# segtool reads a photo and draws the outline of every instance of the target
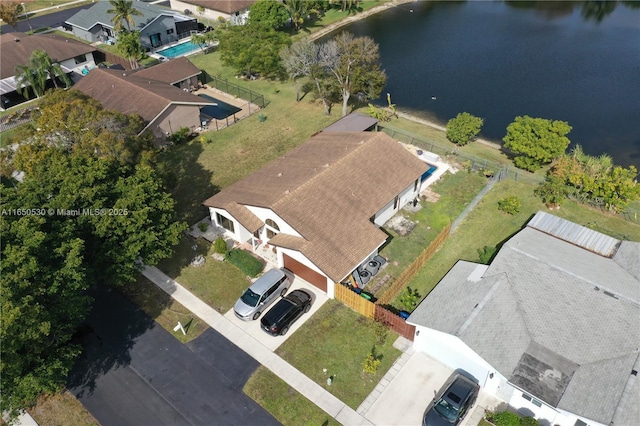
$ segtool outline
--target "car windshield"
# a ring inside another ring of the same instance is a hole
[[[252,289],[247,289],[245,293],[242,295],[241,300],[247,305],[253,307],[257,306],[260,296],[256,293],[251,290]]]
[[[454,422],[456,420],[458,413],[458,409],[445,400],[444,399],[440,399],[434,408],[437,413],[450,422]]]

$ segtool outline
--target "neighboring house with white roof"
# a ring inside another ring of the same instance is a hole
[[[618,240],[544,212],[538,212],[521,231],[505,242],[489,266],[460,260],[406,320],[417,327],[413,347],[455,369],[464,369],[478,380],[484,391],[497,397],[525,415],[533,416],[548,425],[640,425],[640,383],[636,378],[640,362],[640,243]]]
[[[346,281],[357,268],[372,259],[389,236],[379,228],[406,204],[416,198],[424,187],[423,175],[429,169],[428,165],[386,134],[374,132],[321,132],[303,144],[273,161],[251,175],[226,188],[204,202],[209,209],[212,223],[225,229],[226,235],[240,243],[248,242],[254,249],[267,243],[276,249],[278,266],[285,267],[334,298],[334,283]]]
[[[170,7],[175,10],[187,14],[192,14],[199,17],[215,22],[221,19],[228,21],[233,25],[244,25],[248,19],[250,6],[258,0],[170,0]]]
[[[198,27],[196,19],[178,13],[172,10],[144,2],[135,1],[132,6],[142,14],[138,15],[131,15],[134,21],[131,30],[140,30],[140,38],[142,45],[148,49],[156,48],[177,41],[181,38],[188,37],[192,31],[196,31]],[[106,11],[114,9],[109,1],[101,0],[88,9],[81,10],[67,20],[66,24],[70,26],[74,35],[91,43],[98,42],[113,44],[117,38],[117,33],[112,22],[113,14]]]

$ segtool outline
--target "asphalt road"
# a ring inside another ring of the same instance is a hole
[[[212,328],[185,346],[116,291],[109,291],[96,295],[96,305],[88,320],[88,327],[79,340],[86,349],[75,366],[68,384],[70,390],[98,421],[103,426],[124,426],[239,425],[279,425],[271,415],[242,392],[244,384],[259,364]]]
[[[5,24],[0,27],[0,32],[4,33],[15,32],[25,32],[30,31],[29,23],[33,29],[48,27],[52,28],[61,26],[66,20],[75,14],[80,10],[89,8],[91,4],[81,6],[47,14],[31,17],[27,21],[27,19],[20,20],[17,25],[17,30],[12,27],[12,26]]]

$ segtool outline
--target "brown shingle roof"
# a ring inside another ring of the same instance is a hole
[[[335,282],[341,280],[385,241],[387,236],[371,222],[371,218],[405,188],[421,176],[427,169],[427,165],[385,134],[365,132],[319,133],[302,145],[268,164],[255,173],[234,184],[205,201],[206,206],[222,208],[230,202],[270,208],[301,234],[305,242],[293,241],[282,236],[272,239],[272,243],[299,250]]]
[[[253,233],[259,229],[263,226],[263,222],[249,210],[246,206],[234,202],[230,202],[225,206],[225,210],[241,223],[249,232]]]
[[[11,77],[15,75],[15,68],[19,65],[27,65],[31,54],[37,49],[45,50],[51,58],[57,61],[63,61],[80,55],[89,53],[97,50],[92,46],[75,40],[53,35],[28,35],[21,33],[9,33],[0,35],[0,52],[2,52],[2,59],[0,65],[0,78],[3,79]]]
[[[171,84],[177,83],[202,73],[202,71],[194,65],[185,57],[179,57],[136,72],[135,73],[136,76],[159,81]]]
[[[181,0],[185,3],[203,7],[207,9],[223,12],[227,14],[231,14],[237,11],[243,10],[249,7],[258,0]]]
[[[165,109],[171,104],[213,105],[213,103],[166,83],[137,76],[136,74],[127,74],[122,71],[96,68],[73,87],[100,101],[105,109],[115,110],[125,114],[138,114],[147,122],[151,122]]]

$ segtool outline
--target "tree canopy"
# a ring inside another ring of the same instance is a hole
[[[273,29],[282,29],[289,21],[290,17],[284,4],[281,2],[274,0],[259,0],[250,6],[249,17],[249,23],[265,25]]]
[[[3,291],[0,328],[3,356],[0,360],[1,406],[14,410],[29,407],[40,393],[57,391],[63,383],[80,349],[73,344],[73,335],[89,311],[92,301],[87,290],[97,285],[124,285],[136,279],[142,264],[153,264],[170,255],[186,226],[175,218],[175,202],[163,187],[163,180],[154,167],[153,157],[145,148],[147,139],[138,140],[140,125],[139,117],[130,117],[102,110],[97,103],[74,91],[57,91],[43,100],[41,114],[23,134],[13,160],[14,167],[25,172],[23,182],[12,182],[5,178],[0,186],[0,203],[2,240],[0,246],[0,280]]]
[[[265,25],[253,23],[239,26],[225,26],[218,29],[217,34],[221,59],[225,64],[234,68],[240,73],[250,76],[256,72],[268,77],[279,77],[284,73],[279,54],[280,50],[291,43],[290,39],[285,33],[277,31]]]
[[[37,49],[32,52],[29,58],[29,63],[26,65],[18,65],[15,70],[16,76],[16,85],[17,89],[25,98],[29,97],[28,92],[30,88],[36,97],[40,97],[44,94],[48,79],[52,80],[53,84],[57,88],[59,78],[68,88],[71,84],[71,80],[65,73],[59,63],[48,55],[44,50]]]
[[[17,30],[18,19],[20,14],[24,12],[24,8],[19,2],[9,1],[0,2],[0,17],[4,22],[12,27]]]
[[[353,95],[357,96],[357,100],[363,103],[379,96],[386,82],[386,74],[380,69],[378,45],[369,37],[355,37],[350,33],[344,32],[320,46],[318,62],[319,67],[324,71],[328,84],[341,94],[342,102],[342,116],[346,116],[348,105]]]
[[[466,112],[458,114],[456,117],[449,120],[446,127],[446,137],[452,142],[458,145],[465,145],[474,140],[479,133],[483,124],[483,119],[472,115]]]
[[[532,171],[539,169],[542,165],[547,164],[564,153],[570,142],[566,135],[573,129],[566,121],[555,121],[539,118],[533,118],[525,115],[516,117],[514,121],[507,128],[507,133],[503,140],[506,148],[512,151],[515,155],[514,162],[517,167]]]
[[[140,31],[122,31],[119,35],[116,42],[116,48],[122,53],[125,58],[127,58],[132,69],[136,69],[140,66],[138,61],[144,57],[145,52],[140,40]]]
[[[571,196],[579,200],[599,205],[611,211],[621,211],[633,201],[640,199],[640,186],[636,180],[638,173],[637,169],[633,166],[626,168],[614,165],[610,156],[606,155],[597,157],[586,155],[578,144],[569,154],[562,156],[555,161],[548,173],[547,182],[538,189],[538,195],[545,195],[552,188],[559,193],[559,184],[564,185],[563,194]]]

